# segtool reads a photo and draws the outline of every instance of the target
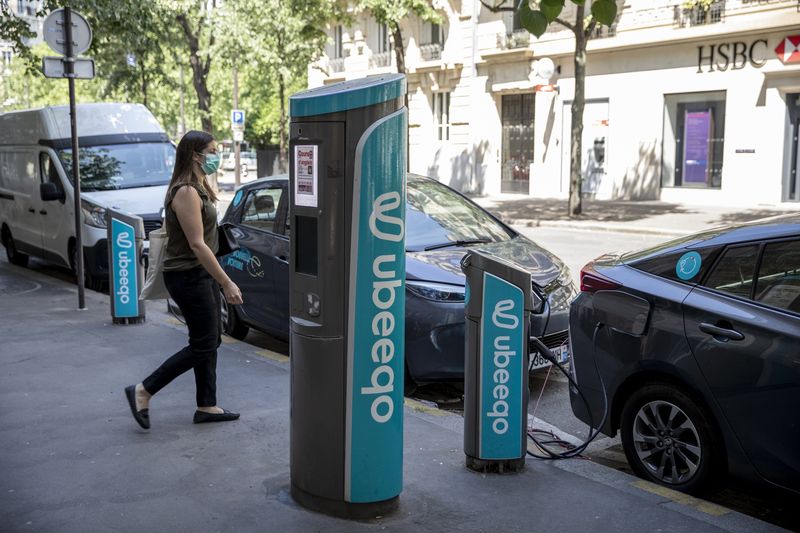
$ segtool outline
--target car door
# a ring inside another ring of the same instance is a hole
[[[800,489],[800,343],[800,240],[795,239],[751,243],[727,247],[701,285],[693,290],[683,303],[686,334],[693,352],[711,390],[752,464],[764,479],[795,490]]]
[[[42,244],[44,255],[54,261],[69,265],[68,246],[69,239],[74,235],[74,222],[70,223],[74,218],[74,207],[67,200],[63,182],[59,174],[58,162],[47,152],[43,151],[39,153],[39,183],[54,183],[63,194],[63,199],[46,202],[41,201],[41,197],[37,191],[36,195],[40,200],[39,213],[41,217],[42,231]]]
[[[250,320],[270,330],[284,331],[287,326],[283,324],[286,312],[278,295],[277,285],[285,285],[288,281],[288,273],[283,273],[284,280],[276,282],[276,273],[281,271],[280,267],[288,263],[288,239],[283,233],[284,229],[278,218],[278,210],[285,195],[286,188],[279,183],[268,183],[263,187],[251,189],[245,199],[239,228],[242,234],[238,241],[245,253],[246,264],[242,270],[240,287],[243,292],[246,303],[243,309]]]

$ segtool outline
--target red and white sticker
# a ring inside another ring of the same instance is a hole
[[[318,166],[317,145],[297,145],[295,148],[295,179],[294,183],[295,205],[306,207],[318,207]]]

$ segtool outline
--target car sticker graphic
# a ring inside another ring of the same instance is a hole
[[[687,281],[695,277],[700,270],[702,263],[702,259],[699,253],[695,251],[684,253],[681,257],[680,257],[676,265],[676,275],[682,280]]]

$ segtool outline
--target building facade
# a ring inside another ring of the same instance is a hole
[[[33,46],[43,41],[42,30],[43,19],[37,18],[36,13],[42,9],[43,5],[43,0],[7,0],[8,6],[14,15],[22,19],[29,24],[31,31],[37,35],[26,42],[29,46]],[[14,58],[14,54],[12,43],[6,41],[0,40],[0,113],[7,106],[12,106],[16,101],[17,95],[12,94],[8,87],[7,79],[11,74],[11,65]]]
[[[681,0],[628,0],[622,4],[615,25],[599,29],[589,42],[585,88],[586,102],[582,148],[584,195],[601,199],[661,200],[680,203],[772,206],[800,201],[800,4],[797,0],[715,0],[708,9],[686,8]],[[492,13],[476,0],[436,0],[434,4],[445,20],[440,26],[409,18],[402,26],[409,87],[410,171],[437,178],[464,192],[483,194],[514,193],[547,198],[567,198],[569,183],[571,105],[574,93],[573,40],[571,32],[554,25],[538,40],[522,29],[512,13]],[[322,59],[308,70],[310,87],[396,70],[391,33],[363,12],[350,27],[330,27],[331,42]],[[569,1],[561,18],[574,21],[574,7]]]

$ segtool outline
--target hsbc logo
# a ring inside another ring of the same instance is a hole
[[[775,49],[775,53],[782,63],[786,64],[795,63],[800,63],[800,35],[786,36],[778,45]]]

